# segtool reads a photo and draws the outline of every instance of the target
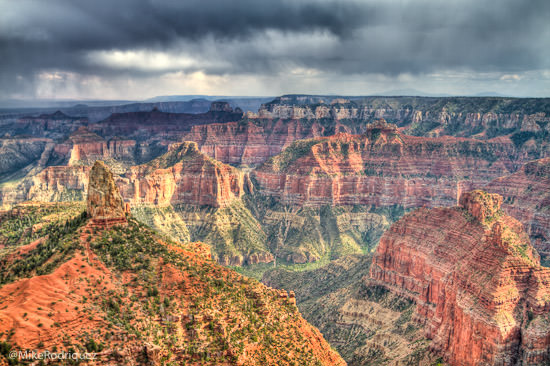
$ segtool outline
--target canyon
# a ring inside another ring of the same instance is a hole
[[[291,263],[310,263],[326,258],[334,259],[346,254],[357,253],[374,246],[382,233],[394,219],[376,210],[404,211],[417,207],[451,206],[455,204],[461,192],[484,186],[505,174],[514,174],[533,154],[516,145],[508,135],[486,140],[448,136],[436,137],[407,136],[399,127],[381,120],[363,126],[363,134],[343,132],[330,136],[323,136],[326,131],[313,123],[313,132],[302,129],[300,120],[289,123],[280,120],[264,126],[275,133],[265,138],[265,132],[248,117],[239,122],[196,124],[185,115],[177,117],[157,111],[112,117],[110,121],[80,127],[61,143],[45,142],[39,160],[46,163],[31,163],[26,177],[4,185],[0,190],[3,206],[27,200],[79,200],[86,195],[86,172],[96,159],[105,161],[118,176],[117,182],[126,202],[131,203],[135,214],[159,230],[184,240],[212,240],[215,258],[228,265],[273,262],[277,256]],[[134,138],[104,137],[90,130],[102,125],[133,130]],[[176,137],[195,141],[186,158],[179,163],[172,150],[182,145],[170,141]],[[537,230],[530,231],[536,247],[546,256],[547,239],[540,234],[547,227],[543,221]],[[226,103],[213,103],[209,113],[231,119],[235,113]],[[184,133],[166,131],[170,138],[151,133],[151,128],[163,129],[170,124]],[[149,126],[149,140],[139,140],[145,130],[138,126]],[[161,115],[156,126],[149,119]],[[47,166],[51,161],[63,164]],[[193,118],[200,120],[207,117],[200,115]],[[306,232],[298,229],[307,224]],[[34,155],[35,160],[42,146]],[[187,120],[188,124],[177,122]]]
[[[540,259],[521,223],[502,212],[502,196],[479,191],[462,193],[458,206],[445,208],[419,208],[405,215],[385,232],[374,254],[344,257],[316,270],[303,273],[280,269],[266,272],[262,281],[271,286],[295,291],[298,305],[307,320],[318,327],[350,365],[402,365],[410,364],[431,365],[439,362],[451,365],[543,365],[550,359],[550,269],[540,265]]]
[[[350,365],[431,364],[443,362],[453,365],[538,364],[547,360],[548,269],[550,255],[548,106],[546,100],[491,98],[455,98],[282,96],[262,105],[257,112],[244,112],[225,102],[210,103],[210,109],[191,114],[153,108],[130,107],[102,119],[70,116],[61,112],[25,117],[0,126],[0,200],[5,211],[0,214],[0,224],[24,219],[9,212],[27,213],[34,226],[11,234],[5,229],[0,246],[10,253],[0,264],[8,269],[4,281],[13,282],[26,271],[15,264],[42,243],[51,243],[43,234],[57,222],[51,210],[58,210],[64,222],[74,220],[85,201],[92,202],[83,237],[110,271],[120,264],[108,247],[119,248],[118,237],[130,238],[146,248],[158,240],[183,249],[193,257],[227,266],[262,280],[267,285],[296,293],[260,291],[264,299],[281,298],[280,306],[296,301],[306,320],[315,325]],[[50,275],[53,268],[67,269],[61,262],[65,254],[59,254],[29,275]],[[298,328],[318,340],[321,335],[300,324]],[[50,212],[48,221],[36,222],[42,210]],[[481,348],[470,342],[481,337],[489,340]],[[68,251],[79,241],[65,240]],[[10,246],[29,245],[19,253]],[[102,236],[107,231],[114,241]]]

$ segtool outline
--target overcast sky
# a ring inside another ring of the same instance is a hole
[[[277,95],[289,93],[364,95],[399,89],[417,89],[425,92],[467,95],[488,91],[517,96],[550,96],[550,0],[287,0],[0,0],[0,98],[57,98],[142,99],[160,95],[187,94],[232,95]]]

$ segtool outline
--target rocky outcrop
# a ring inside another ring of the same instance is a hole
[[[188,204],[197,206],[206,205],[212,207],[223,207],[244,195],[244,174],[237,169],[219,162],[207,156],[199,151],[196,142],[185,142],[171,145],[167,153],[146,164],[132,167],[130,172],[118,181],[123,197],[134,204],[152,204],[161,206],[183,204]]]
[[[124,203],[117,187],[112,173],[108,167],[101,161],[96,161],[91,169],[89,179],[87,199],[87,214],[94,222],[126,222],[126,215],[128,208]]]
[[[117,138],[106,140],[94,133],[88,131],[86,127],[81,127],[71,135],[68,141],[72,146],[68,165],[91,165],[95,160],[102,159],[113,159],[128,163],[134,163],[136,159],[136,141]]]
[[[495,217],[499,212],[503,201],[502,196],[495,194],[489,194],[480,190],[473,191],[462,194],[459,200],[459,205],[467,210],[475,218],[480,222],[484,223],[495,218]]]
[[[406,215],[383,235],[373,259],[368,282],[384,286],[395,293],[413,300],[416,304],[416,319],[424,324],[427,337],[432,339],[432,349],[442,355],[450,365],[541,365],[550,361],[550,329],[547,324],[550,313],[550,269],[540,266],[539,256],[530,244],[521,224],[513,218],[499,211],[501,197],[478,191],[464,194],[461,199],[462,206],[453,208],[422,208]]]
[[[549,131],[550,111],[549,99],[479,98],[457,97],[446,98],[414,97],[355,97],[354,98],[303,96],[288,95],[275,98],[272,102],[263,104],[258,113],[259,118],[322,120],[349,120],[355,133],[360,132],[360,125],[373,122],[382,118],[405,128],[412,134],[436,136],[440,135],[471,136],[483,138],[506,135],[512,132],[538,132]]]
[[[255,166],[265,161],[270,157],[279,153],[285,147],[297,140],[320,135],[316,127],[309,128],[298,121],[284,121],[268,120],[260,123],[252,119],[246,119],[240,122],[226,123],[216,123],[194,126],[189,133],[184,136],[186,140],[197,142],[202,152],[216,159],[228,164]]]
[[[399,205],[406,208],[424,206],[448,206],[455,205],[461,192],[483,185],[506,172],[514,171],[521,157],[510,140],[502,139],[486,141],[451,137],[427,138],[404,135],[393,125],[381,121],[369,125],[364,135],[341,133],[334,136],[298,141],[254,171],[253,175],[262,193],[275,197],[283,203],[315,206],[326,205],[350,205],[359,204],[379,206]]]
[[[550,158],[545,158],[527,163],[516,172],[510,175],[497,178],[491,182],[484,188],[488,191],[497,193],[503,197],[504,201],[502,206],[504,211],[522,222],[531,239],[532,244],[539,252],[547,264],[550,263]]]

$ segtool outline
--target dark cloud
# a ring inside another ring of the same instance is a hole
[[[0,95],[8,96],[17,93],[33,93],[35,79],[40,72],[54,70],[101,77],[121,76],[138,78],[180,69],[189,72],[201,70],[208,74],[224,75],[239,74],[275,75],[298,68],[308,68],[345,75],[370,74],[399,75],[405,73],[418,75],[444,70],[468,70],[472,72],[522,72],[550,68],[550,2],[546,0],[457,1],[436,2],[427,0],[407,1],[364,1],[314,0],[292,1],[228,0],[86,0],[18,1],[0,0],[3,9],[0,20]],[[115,67],[108,62],[94,62],[90,55],[114,50],[163,52],[170,56],[186,54],[200,61],[185,67],[168,63],[165,68]]]

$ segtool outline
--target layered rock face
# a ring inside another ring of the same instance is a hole
[[[529,243],[529,238],[518,221],[500,211],[501,197],[480,191],[463,193],[460,201],[462,206],[453,208],[422,208],[406,215],[383,235],[374,257],[367,282],[381,285],[416,302],[416,318],[425,324],[426,334],[432,341],[432,348],[444,356],[445,360],[452,365],[541,365],[550,361],[550,328],[548,324],[550,313],[550,269],[540,266],[539,256]]]
[[[51,139],[43,138],[2,138],[0,141],[0,179],[8,177],[10,174],[19,173],[31,164],[35,164],[41,161],[43,156],[46,157],[54,145],[54,143]]]
[[[198,206],[205,205],[212,207],[224,207],[242,196],[244,192],[244,174],[237,169],[214,160],[199,151],[196,142],[185,142],[171,145],[167,153],[146,164],[132,167],[130,172],[118,182],[125,199],[135,204],[152,204],[161,206],[183,204],[189,204]]]
[[[297,140],[316,136],[320,136],[320,132],[314,127],[305,126],[299,121],[264,120],[246,119],[244,121],[229,123],[216,123],[194,126],[189,133],[185,135],[185,139],[197,142],[201,151],[216,159],[228,164],[243,165],[257,165],[264,162],[270,157],[279,153],[285,147]]]
[[[541,255],[547,264],[550,259],[550,158],[545,158],[527,163],[520,169],[516,172],[510,175],[498,178],[489,183],[484,189],[500,194],[504,197],[503,209],[512,216],[516,218],[523,223],[531,239],[533,245]]]
[[[456,97],[450,98],[402,97],[358,97],[350,98],[303,96],[288,96],[276,97],[272,102],[262,105],[258,114],[260,118],[322,120],[350,120],[352,128],[360,128],[356,123],[370,123],[382,118],[406,128],[411,134],[438,136],[438,135],[475,136],[482,138],[504,135],[514,132],[550,132],[550,104],[548,99],[481,98]]]
[[[126,217],[127,209],[115,183],[113,175],[109,168],[101,161],[96,161],[93,166],[90,172],[87,196],[87,215],[97,222],[126,222]]]
[[[548,140],[550,133],[550,103],[546,100],[491,98],[442,98],[386,97],[343,98],[304,96],[282,96],[262,105],[257,114],[248,113],[241,122],[216,125],[204,125],[194,126],[191,132],[185,135],[186,140],[196,141],[203,152],[225,163],[249,165],[260,164],[298,139],[332,135],[342,132],[361,134],[366,131],[365,125],[382,118],[398,125],[406,134],[433,137],[449,135],[461,137],[471,137],[484,140],[500,136],[509,136],[517,147],[522,150],[526,160],[550,156],[550,144]]]
[[[485,184],[506,172],[514,171],[520,158],[511,140],[501,139],[486,141],[452,137],[430,138],[415,137],[401,134],[396,127],[382,120],[368,126],[366,133],[362,135],[341,134],[296,142],[253,172],[262,193],[278,198],[283,203],[317,206],[329,204],[334,205],[350,205],[359,204],[381,206],[401,205],[405,208],[423,206],[447,206],[456,204],[461,192]]]
[[[136,141],[117,138],[106,140],[96,134],[89,131],[84,127],[81,127],[69,137],[69,141],[72,145],[69,161],[67,165],[91,165],[95,160],[102,159],[113,159],[129,163],[135,162],[136,154]]]

